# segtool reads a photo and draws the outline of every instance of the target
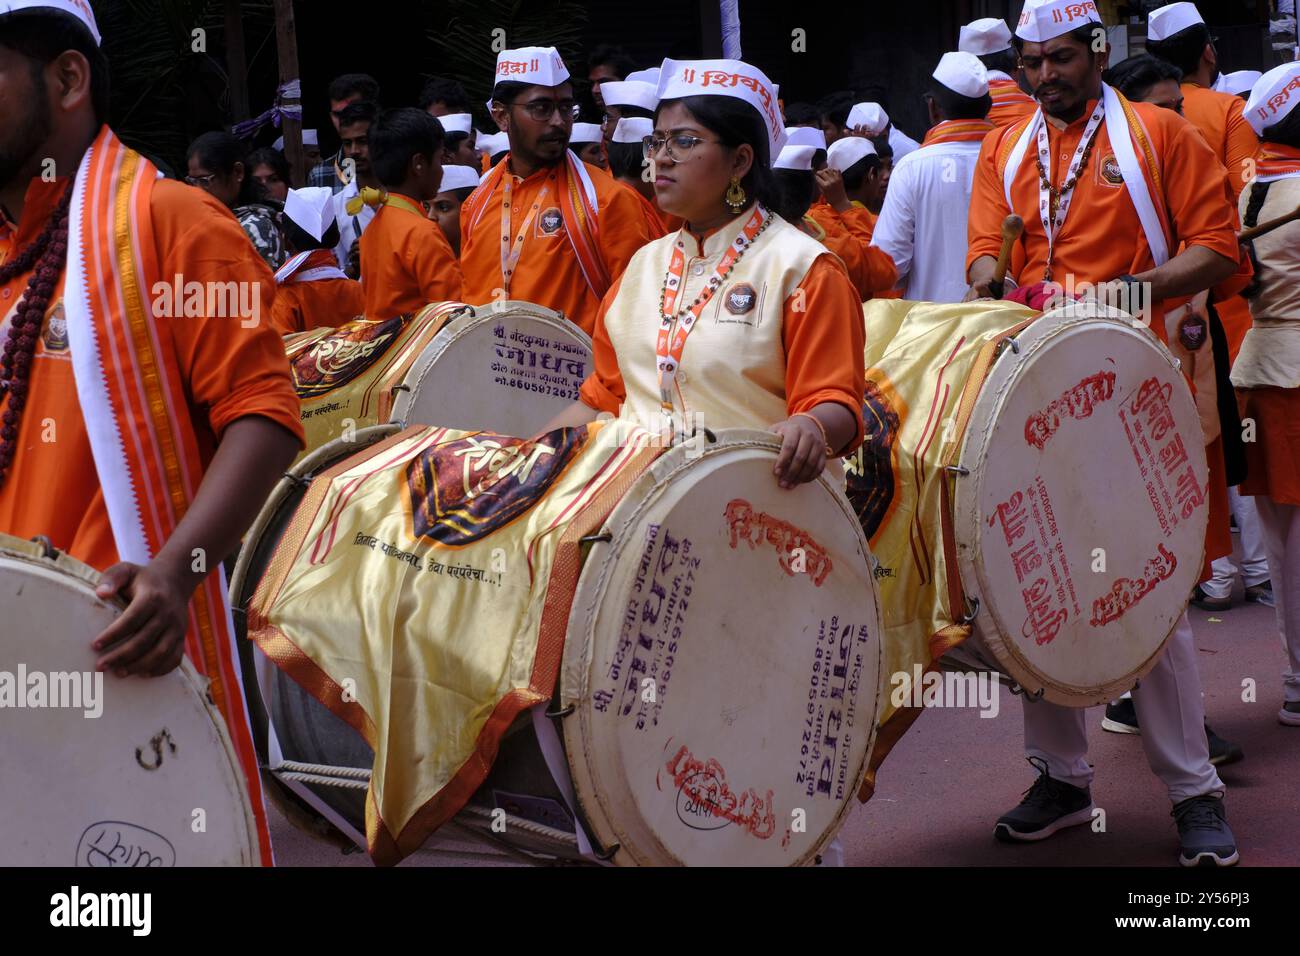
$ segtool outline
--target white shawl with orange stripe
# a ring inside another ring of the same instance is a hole
[[[175,363],[170,325],[154,314],[149,292],[160,277],[150,211],[152,191],[159,174],[154,165],[127,147],[105,125],[79,165],[69,217],[68,259],[64,298],[68,335],[77,393],[120,560],[145,566],[158,553],[186,512],[204,475],[182,381]],[[186,652],[193,665],[211,681],[210,694],[224,716],[243,769],[258,823],[263,864],[271,864],[269,833],[219,556],[208,556],[217,566],[190,600]]]

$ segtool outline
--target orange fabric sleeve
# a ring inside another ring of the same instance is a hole
[[[580,391],[580,401],[598,411],[617,415],[626,397],[626,389],[618,364],[618,359],[609,337],[605,322],[606,313],[616,297],[621,286],[621,276],[613,284],[603,299],[596,317],[592,337],[593,371],[582,384]]]
[[[428,236],[418,247],[413,244],[404,251],[410,271],[416,282],[424,302],[459,301],[462,293],[463,279],[460,265],[445,235],[435,222],[433,230],[422,230]]]
[[[825,234],[823,244],[841,260],[861,300],[865,301],[891,289],[897,281],[897,270],[891,257],[882,249],[859,240],[838,223],[830,222],[828,227],[824,226]]]
[[[788,414],[806,412],[822,402],[836,402],[852,412],[855,423],[855,437],[842,453],[852,452],[861,444],[864,434],[862,411],[865,387],[865,322],[856,291],[843,265],[830,253],[818,256],[795,292],[786,302],[783,311],[783,339],[786,355],[786,392]]]
[[[250,307],[246,318],[206,316],[175,321],[171,325],[182,380],[187,383],[190,401],[206,413],[210,427],[218,438],[231,421],[257,414],[278,423],[304,444],[299,402],[292,381],[282,340],[270,323],[276,286],[272,272],[260,258],[232,214],[211,197],[180,183],[164,180],[156,184],[152,211],[163,276],[182,275],[186,283],[235,283],[242,304]],[[195,200],[207,207],[208,215],[195,216]]]
[[[1203,246],[1238,263],[1240,254],[1236,234],[1237,213],[1225,192],[1222,166],[1197,129],[1190,123],[1180,121],[1174,129],[1161,160],[1162,168],[1183,174],[1164,177],[1166,204],[1182,247]],[[977,196],[972,199],[971,225],[975,222],[974,205]],[[976,191],[978,195],[981,171],[976,171]],[[998,226],[991,230],[993,236],[998,235]]]
[[[869,244],[873,237],[877,217],[866,208],[862,206],[852,205],[850,209],[842,213],[835,214],[839,222],[848,233],[862,243]]]
[[[974,174],[968,219],[968,251],[966,265],[968,275],[971,264],[983,256],[997,257],[1000,251],[1002,222],[1010,212],[1006,200],[1002,179],[997,170],[997,153],[1005,135],[1014,128],[1018,133],[1018,125],[985,137],[982,143]]]
[[[600,254],[612,281],[617,280],[622,274],[633,255],[644,245],[658,236],[653,235],[641,207],[644,199],[629,187],[608,178],[608,186],[598,198],[601,204],[598,219]]]
[[[271,327],[281,336],[306,330],[303,304],[299,295],[300,287],[306,284],[299,283],[278,287],[274,298],[270,320]]]
[[[1260,148],[1259,138],[1244,117],[1244,102],[1238,97],[1234,97],[1226,118],[1226,158],[1229,181],[1233,192],[1233,204],[1235,209],[1237,200],[1245,187],[1248,179],[1253,173],[1253,161]]]

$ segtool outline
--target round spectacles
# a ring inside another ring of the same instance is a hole
[[[720,140],[708,140],[685,133],[680,133],[671,136],[653,135],[642,138],[643,158],[649,159],[653,157],[662,149],[666,149],[668,157],[676,162],[686,159],[695,147],[702,143],[713,143],[722,145]]]
[[[524,103],[512,103],[511,106],[519,106],[525,110],[531,119],[540,122],[548,121],[558,110],[562,120],[576,120],[580,111],[579,105],[572,100],[558,101],[547,99],[542,99]]]

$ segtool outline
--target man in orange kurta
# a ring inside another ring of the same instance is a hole
[[[988,296],[1000,245],[1000,227],[1006,215],[1016,211],[1025,222],[1013,279],[1022,286],[1043,281],[1105,284],[1163,340],[1164,301],[1197,294],[1235,273],[1238,262],[1234,215],[1225,198],[1221,166],[1198,132],[1177,114],[1149,104],[1130,104],[1100,80],[1109,53],[1094,46],[1101,23],[1094,6],[1066,0],[1028,0],[1017,28],[1017,47],[1024,72],[1041,106],[1034,118],[986,137],[976,168],[969,218],[968,299]],[[1149,765],[1166,785],[1178,827],[1183,865],[1233,865],[1239,857],[1222,802],[1223,785],[1211,763],[1191,625],[1183,614],[1153,669],[1132,692]],[[1023,802],[999,819],[994,832],[1005,841],[1034,841],[1092,818],[1085,712],[1040,701],[1024,708],[1026,755],[1039,762],[1040,775]],[[1128,138],[1132,152],[1117,147],[1111,136]],[[1079,149],[1087,132],[1092,148]]]
[[[429,219],[420,203],[431,201],[438,195],[442,175],[441,160],[442,131],[438,121],[419,109],[407,108],[385,111],[372,125],[369,139],[372,164],[387,193],[379,196],[363,195],[363,200],[380,207],[361,240],[361,280],[366,318],[377,321],[411,313],[432,302],[459,301],[462,293],[462,273],[447,239],[435,221]]]
[[[825,233],[822,241],[841,258],[862,299],[897,297],[892,288],[897,280],[897,269],[888,254],[871,243],[875,223],[889,179],[889,168],[869,139],[850,135],[830,145],[827,166],[815,173],[822,195],[806,213]]]
[[[307,187],[300,189],[290,189],[286,197],[282,227],[292,257],[274,274],[277,287],[270,324],[281,336],[322,327],[335,328],[362,315],[364,311],[361,283],[349,278],[339,269],[333,250],[339,243],[339,229],[335,220],[332,192],[328,187]]]
[[[461,264],[464,276],[463,300],[476,305],[504,298],[526,300],[556,310],[590,333],[602,297],[636,251],[652,237],[639,199],[601,170],[570,157],[567,145],[576,107],[567,69],[551,47],[501,51],[493,100],[493,117],[509,137],[510,151],[463,206]]]
[[[988,71],[989,94],[993,105],[985,118],[999,128],[1010,126],[1027,119],[1035,113],[1038,104],[1022,90],[1014,77],[1019,73],[1018,56],[1012,45],[1011,32],[1001,18],[983,18],[960,27],[958,50],[976,55]]]

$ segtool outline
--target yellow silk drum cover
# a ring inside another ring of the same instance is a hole
[[[1153,666],[1200,573],[1208,513],[1206,460],[1199,422],[1187,383],[1166,348],[1125,314],[1082,303],[1041,315],[1007,303],[943,304],[868,303],[867,442],[849,463],[849,493],[876,555],[885,623],[886,664],[892,680],[938,665],[996,670],[1011,677],[1028,695],[1070,706],[1099,705],[1128,689]],[[890,697],[880,712],[882,726],[917,700]],[[881,730],[886,743],[873,764],[898,736]]]
[[[358,319],[335,328],[320,328],[284,337],[294,383],[301,405],[301,418],[306,435],[306,454],[351,431],[387,422],[392,412],[395,393],[414,364],[442,326],[454,315],[468,308],[461,302],[432,303],[418,312],[382,321]]]
[[[1106,702],[1129,688],[1153,666],[1201,574],[1208,514],[1207,463],[1200,419],[1185,378],[1168,350],[1126,314],[1080,305],[1049,312],[1016,336],[1017,350],[1006,349],[992,369],[974,405],[958,461],[970,474],[957,476],[954,505],[956,539],[966,594],[980,603],[974,651],[981,645],[1029,694],[1067,705],[1088,706]]]
[[[865,540],[844,497],[823,479],[783,492],[771,474],[780,442],[767,432],[725,432],[665,451],[645,429],[611,420],[522,438],[433,427],[406,429],[327,469],[310,483],[248,605],[249,636],[281,672],[270,707],[276,734],[291,745],[299,780],[329,807],[312,804],[345,832],[360,831],[374,860],[392,864],[420,847],[445,823],[504,812],[505,831],[487,833],[492,840],[553,856],[624,863],[801,863],[813,860],[846,813],[870,749],[881,680],[878,613]],[[346,777],[362,785],[364,801],[323,792]]]
[[[244,781],[222,717],[207,695],[206,683],[187,662],[163,678],[121,678],[94,672],[95,655],[89,643],[121,613],[119,607],[94,596],[98,572],[66,556],[49,557],[43,546],[0,535],[0,620],[4,620],[0,654],[0,735],[4,747],[6,772],[0,776],[0,866],[106,867],[252,866],[260,860],[256,827]]]
[[[717,442],[673,447],[642,473],[603,524],[608,541],[595,544],[574,596],[565,645],[560,698],[573,712],[564,720],[564,737],[579,800],[597,840],[622,864],[790,865],[811,862],[845,816],[870,754],[882,678],[878,612],[867,544],[847,502],[825,477],[784,492],[771,473],[779,440],[765,432],[730,428],[717,433]]]
[[[435,424],[458,429],[480,429],[513,436],[532,435],[579,399],[579,388],[591,369],[591,341],[587,333],[555,312],[528,302],[504,301],[487,306],[469,307],[443,327],[410,370],[393,403],[392,420],[404,425]]]

